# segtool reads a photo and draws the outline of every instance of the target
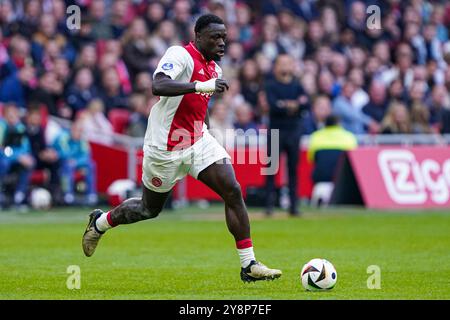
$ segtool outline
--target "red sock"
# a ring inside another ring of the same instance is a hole
[[[253,247],[251,238],[247,238],[242,240],[236,241],[236,248],[239,249],[244,249],[248,248]]]
[[[118,225],[114,223],[113,222],[111,216],[111,211],[108,211],[107,214],[106,218],[107,218],[108,223],[112,228]]]

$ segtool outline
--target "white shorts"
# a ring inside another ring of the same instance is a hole
[[[208,131],[205,131],[200,139],[188,148],[181,150],[166,151],[153,146],[144,145],[143,171],[142,176],[142,181],[145,187],[153,191],[163,193],[170,191],[178,181],[182,179],[188,174],[197,179],[200,172],[215,162],[223,163],[224,159],[231,159],[228,153]]]

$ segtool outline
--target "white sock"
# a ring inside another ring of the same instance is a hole
[[[237,249],[240,260],[241,266],[244,268],[248,266],[252,260],[256,260],[255,255],[253,249],[253,247],[247,247],[249,248],[241,249]]]
[[[107,217],[109,213],[110,212],[104,212],[96,221],[96,226],[99,231],[104,232],[111,228],[113,227],[109,224]]]

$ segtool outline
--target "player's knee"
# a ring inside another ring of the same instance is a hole
[[[230,201],[228,202],[235,201],[239,201],[242,197],[242,193],[240,184],[236,181],[233,182],[226,186],[225,193],[224,195],[225,201]]]
[[[143,215],[146,218],[144,219],[149,219],[156,218],[162,210],[162,208],[158,207],[148,206],[144,206]]]

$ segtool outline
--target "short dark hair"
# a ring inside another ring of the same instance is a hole
[[[339,117],[333,114],[332,114],[328,116],[327,116],[325,120],[325,125],[326,127],[338,125],[340,121]]]
[[[197,33],[200,32],[210,24],[214,23],[217,24],[225,24],[223,20],[219,17],[215,15],[211,14],[206,14],[199,17],[196,22],[194,30],[196,34]]]

